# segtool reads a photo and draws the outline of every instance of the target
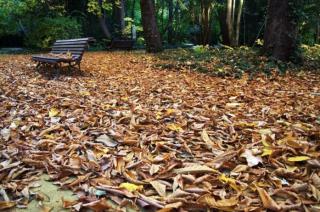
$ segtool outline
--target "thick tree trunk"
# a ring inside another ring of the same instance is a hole
[[[264,37],[264,48],[265,52],[269,54],[275,58],[280,60],[287,61],[291,59],[291,56],[295,55],[297,44],[296,46],[297,32],[297,24],[293,17],[293,14],[289,6],[289,0],[269,0],[268,7],[267,22]]]
[[[155,8],[153,0],[141,0],[141,4],[142,22],[144,34],[144,36],[146,44],[146,48],[147,52],[151,52],[154,53],[159,52],[163,50],[162,45],[162,43],[155,16]]]
[[[229,47],[230,43],[229,35],[228,31],[228,27],[226,23],[226,12],[224,10],[220,10],[218,11],[219,17],[220,28],[221,30],[222,42],[224,45],[228,45]]]

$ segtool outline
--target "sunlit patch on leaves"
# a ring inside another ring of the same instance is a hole
[[[55,117],[59,115],[60,111],[56,108],[51,108],[49,111],[49,117]]]
[[[177,124],[171,123],[173,124],[168,124],[167,127],[169,130],[177,132],[181,132],[184,130],[181,128],[182,127]]]
[[[144,188],[143,187],[142,185],[137,185],[130,183],[121,183],[119,186],[119,188],[122,188],[127,190],[128,191],[132,192],[136,191],[140,191]]]
[[[291,162],[298,162],[310,160],[311,158],[307,156],[297,156],[293,157],[288,157],[288,161]]]

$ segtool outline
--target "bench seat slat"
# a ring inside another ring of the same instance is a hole
[[[85,41],[87,42],[93,39],[89,38],[79,38],[77,39],[72,39],[60,40],[56,40],[56,42],[70,42]]]

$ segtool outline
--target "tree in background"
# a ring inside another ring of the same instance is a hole
[[[238,46],[239,44],[240,29],[241,25],[240,26],[243,6],[244,1],[242,0],[227,0],[225,5],[222,7],[224,8],[220,13],[220,22],[222,34],[222,40],[223,44],[233,46]]]
[[[210,44],[211,40],[212,24],[213,15],[212,14],[213,6],[214,4],[212,0],[200,0],[200,5],[201,11],[200,15],[201,31],[201,43],[204,45]]]
[[[146,44],[146,48],[147,52],[155,53],[159,52],[163,50],[162,43],[160,35],[158,28],[157,23],[155,12],[155,8],[153,0],[141,0],[140,5],[141,5],[141,9],[142,23],[144,32],[144,36]]]
[[[294,11],[297,7],[295,5],[294,0],[269,0],[268,5],[267,22],[264,37],[264,51],[269,54],[273,57],[280,60],[287,61],[298,55],[294,55],[298,52],[297,51],[298,21]]]

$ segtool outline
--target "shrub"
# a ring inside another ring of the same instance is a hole
[[[55,40],[59,39],[63,39],[76,38],[80,37],[82,34],[81,26],[76,19],[69,17],[47,17],[41,18],[36,20],[30,28],[31,29],[27,34],[25,43],[28,47],[37,48],[49,48],[53,44]]]

